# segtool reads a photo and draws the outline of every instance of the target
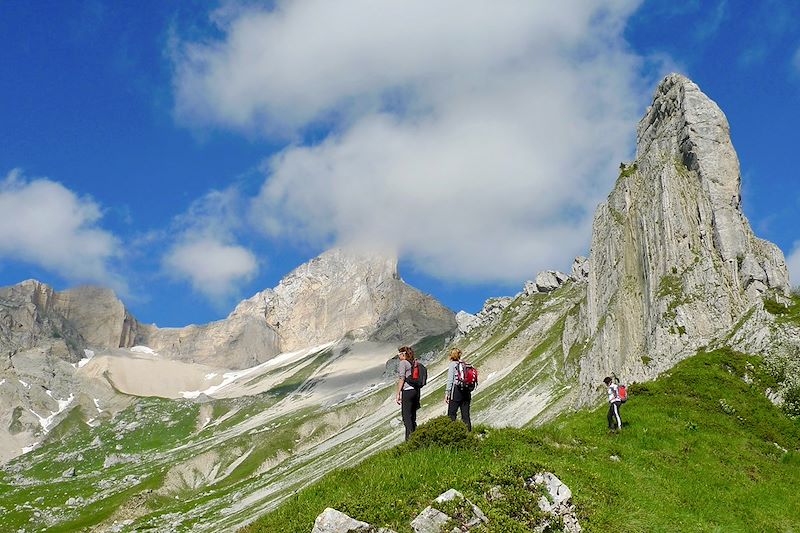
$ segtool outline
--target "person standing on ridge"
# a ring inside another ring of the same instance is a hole
[[[609,408],[607,416],[609,430],[614,431],[619,431],[622,427],[622,423],[619,412],[622,401],[619,395],[618,386],[613,381],[611,377],[605,377],[603,382],[607,387]]]
[[[463,375],[463,368],[459,373],[459,366],[463,364],[461,362],[462,350],[454,348],[450,351],[447,381],[444,400],[448,407],[448,416],[455,422],[457,413],[460,409],[462,420],[470,432],[472,429],[470,415],[471,391],[467,388],[459,386],[456,382],[458,376]]]
[[[397,404],[401,405],[401,412],[403,423],[405,427],[405,440],[407,441],[416,428],[417,411],[420,406],[420,391],[405,381],[411,377],[415,356],[413,349],[407,346],[404,346],[399,349],[399,356],[400,362],[398,370],[399,376],[396,397]]]

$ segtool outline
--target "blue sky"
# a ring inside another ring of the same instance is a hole
[[[486,297],[514,292],[543,268],[568,269],[574,256],[588,251],[592,211],[612,187],[619,162],[633,157],[635,127],[660,77],[674,69],[691,77],[727,113],[742,169],[744,210],[757,234],[778,244],[787,255],[796,285],[800,276],[799,167],[795,157],[800,106],[800,3],[777,1],[665,1],[547,2],[409,1],[401,3],[359,0],[288,2],[30,2],[0,1],[0,118],[0,285],[35,277],[60,289],[87,282],[114,287],[138,319],[169,327],[224,318],[239,299],[276,284],[288,271],[334,244],[360,244],[398,251],[402,278],[458,310],[478,311]]]

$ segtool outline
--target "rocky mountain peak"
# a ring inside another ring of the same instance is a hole
[[[682,75],[670,74],[658,85],[652,103],[638,126],[637,158],[632,164],[622,164],[619,177],[607,201],[599,206],[595,215],[588,272],[587,301],[584,310],[585,339],[594,339],[590,357],[583,359],[582,381],[587,387],[612,371],[641,379],[651,377],[726,332],[754,305],[759,305],[769,293],[785,293],[790,288],[783,254],[775,245],[755,237],[741,209],[739,161],[731,142],[728,122],[720,108],[692,82]]]
[[[369,252],[353,248],[334,248],[307,262],[285,276],[276,288],[258,294],[238,309],[262,309],[268,325],[277,332],[283,350],[294,350],[312,343],[323,343],[348,334],[357,338],[377,338],[384,340],[421,337],[436,332],[454,330],[456,326],[454,315],[431,297],[423,294],[401,281],[397,269],[397,258],[395,254]]]

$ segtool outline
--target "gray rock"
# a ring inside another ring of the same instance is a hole
[[[330,508],[326,508],[316,519],[311,533],[339,533],[362,532],[371,532],[375,530],[370,524],[356,520],[337,510]]]
[[[199,326],[193,325],[182,328],[163,328],[139,323],[109,289],[81,287],[59,293],[46,285],[32,280],[0,290],[0,351],[12,354],[38,346],[71,362],[76,362],[84,356],[84,349],[112,349],[146,345],[163,357],[233,369],[247,368],[263,362],[278,354],[341,339],[348,336],[354,339],[412,343],[425,337],[456,331],[457,325],[454,314],[431,297],[405,284],[399,277],[396,257],[353,250],[333,249],[299,267],[283,278],[277,287],[263,291],[240,303],[226,319]]]
[[[569,500],[572,496],[571,490],[557,477],[553,474],[549,472],[543,472],[535,475],[532,480],[532,484],[543,485],[549,494],[553,502],[558,505]]]
[[[583,530],[576,517],[574,507],[571,503],[572,492],[558,477],[549,472],[543,472],[535,475],[529,482],[529,487],[540,485],[545,489],[550,498],[543,496],[537,502],[540,509],[554,517],[561,518],[564,524],[564,531],[571,533],[578,533]],[[539,530],[544,531],[550,523],[548,522],[541,524]]]
[[[554,271],[549,270],[538,273],[535,280],[535,285],[539,292],[549,292],[558,288],[568,277],[561,273]]]
[[[584,282],[588,280],[589,274],[589,262],[588,258],[581,256],[577,256],[574,260],[571,270],[571,274],[570,278],[578,282]]]
[[[71,478],[76,476],[76,471],[75,467],[70,467],[62,473],[62,477],[67,478]]]
[[[575,272],[587,272],[586,302],[573,319],[567,320],[564,333],[566,351],[576,343],[592,339],[580,361],[579,377],[581,396],[579,403],[588,404],[597,399],[597,384],[613,371],[629,382],[651,379],[701,348],[727,336],[739,319],[771,292],[785,293],[790,285],[782,252],[772,244],[755,237],[741,209],[739,162],[730,140],[728,123],[720,108],[685,77],[674,74],[666,77],[656,90],[653,102],[639,125],[635,172],[620,176],[606,202],[597,207],[588,262],[573,268],[573,279],[582,277]],[[772,335],[755,333],[764,329],[771,318],[762,315],[747,324],[748,337],[768,340]],[[650,354],[650,364],[642,363],[642,354]]]
[[[475,315],[474,315],[462,310],[457,313],[455,317],[459,333],[468,333],[473,327],[479,323],[479,318]]]
[[[443,527],[450,520],[449,516],[430,506],[428,506],[410,523],[415,533],[441,533]]]
[[[444,524],[451,518],[449,516],[431,506],[429,506],[413,520],[411,524],[416,533],[428,533],[439,532]],[[457,500],[462,501],[471,508],[473,516],[458,526],[463,530],[469,530],[481,524],[488,522],[488,519],[482,511],[473,503],[464,497],[462,493],[454,489],[451,489],[441,494],[435,499],[435,503],[442,503]]]
[[[535,281],[529,280],[524,283],[523,292],[527,297],[540,292],[537,286]]]

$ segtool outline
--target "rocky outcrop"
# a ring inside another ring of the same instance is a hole
[[[356,250],[332,249],[299,267],[282,279],[277,287],[260,293],[240,304],[228,319],[240,316],[260,316],[275,331],[282,351],[289,351],[334,340],[346,335],[363,340],[412,342],[425,337],[455,330],[457,326],[454,314],[431,297],[404,283],[398,275],[396,256],[367,253]]]
[[[639,125],[636,162],[621,167],[620,176],[607,201],[598,207],[594,221],[588,268],[580,266],[572,272],[575,279],[586,273],[588,283],[586,301],[566,335],[590,347],[581,361],[580,380],[584,390],[594,389],[599,379],[613,371],[634,381],[652,377],[730,330],[749,309],[760,305],[766,294],[785,294],[790,287],[783,254],[775,245],[755,237],[741,209],[739,162],[730,140],[728,123],[720,108],[685,77],[675,74],[666,77],[656,89],[654,100]]]
[[[82,287],[60,292],[33,280],[0,290],[0,349],[9,356],[27,349],[42,348],[70,362],[76,362],[83,357],[85,349],[99,350],[142,345],[150,347],[162,357],[235,369],[249,367],[268,360],[277,354],[321,344],[348,336],[353,339],[412,343],[425,337],[454,331],[457,327],[454,314],[435,300],[404,283],[398,276],[396,257],[333,249],[297,268],[283,279],[276,288],[263,291],[240,303],[226,319],[199,326],[193,325],[181,328],[163,328],[139,323],[109,289]]]

